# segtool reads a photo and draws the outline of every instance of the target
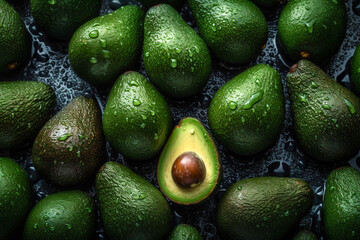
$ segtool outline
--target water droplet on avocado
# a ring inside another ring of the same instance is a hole
[[[45,221],[46,220],[50,218],[46,215],[43,217]]]
[[[54,5],[58,2],[55,0],[48,0],[48,4],[53,5]]]
[[[312,82],[311,85],[312,88],[318,88],[318,85],[314,82]]]
[[[194,129],[191,129],[190,132],[191,135],[194,135],[195,131]]]
[[[57,141],[58,140],[61,141],[65,141],[71,136],[73,136],[73,134],[67,133],[65,134],[61,135],[63,136],[58,137]]]
[[[50,231],[53,231],[51,232],[55,231],[55,227],[50,227]]]
[[[133,105],[136,106],[140,106],[141,105],[141,101],[138,99],[134,99],[133,101]]]
[[[142,123],[140,126],[142,127],[140,128],[145,128],[146,127],[146,123]]]
[[[68,230],[72,229],[72,226],[69,224],[65,224],[65,225]]]
[[[327,110],[331,110],[331,106],[327,104],[325,104],[321,106],[323,107],[323,108]]]
[[[216,31],[216,27],[214,23],[211,25],[211,29],[215,32]]]
[[[80,157],[81,155],[80,149],[78,152],[77,150],[77,157]]]
[[[248,101],[247,101],[243,107],[243,109],[247,110],[248,109],[252,108],[257,102],[261,101],[263,96],[263,92],[261,91],[259,92],[258,92],[252,95]]]
[[[276,206],[276,209],[279,209],[280,207],[280,205],[278,203]]]
[[[91,208],[87,207],[86,206],[86,210],[90,213],[92,212]]]
[[[157,140],[158,138],[158,134],[156,132],[154,135],[154,140]]]
[[[228,105],[228,106],[231,110],[235,110],[237,107],[238,106],[236,102],[231,101]]]
[[[242,186],[238,186],[237,188],[239,191],[242,190]]]
[[[38,223],[36,223],[33,225],[33,229],[37,229],[38,227]]]
[[[298,98],[299,101],[303,103],[307,103],[308,101],[305,94],[297,94]]]
[[[98,62],[97,58],[93,57],[91,57],[89,61],[90,61],[90,63],[94,64]]]
[[[73,146],[70,146],[69,149],[70,153],[73,149]]]
[[[105,48],[107,45],[107,40],[102,38],[101,40],[100,38],[100,43],[101,47]]]
[[[196,53],[199,53],[200,51],[198,47],[196,46],[194,46]]]
[[[175,59],[171,59],[171,63],[170,64],[172,68],[176,68],[177,66],[177,60]]]
[[[332,188],[331,186],[329,190],[331,191],[329,192],[333,192],[335,189],[335,188],[333,185]]]
[[[97,38],[99,35],[99,34],[98,30],[93,30],[89,33],[89,37],[93,38]]]
[[[149,57],[150,53],[149,55],[149,52],[147,52],[143,55],[145,55],[145,57]]]
[[[350,113],[353,114],[356,112],[354,105],[348,100],[346,99],[344,99],[345,103],[346,104],[348,108]]]
[[[181,53],[181,49],[177,48],[175,48],[176,53]]]
[[[115,203],[119,203],[119,198],[116,198]]]
[[[290,212],[287,210],[284,214],[284,216],[289,216]]]
[[[306,27],[307,27],[307,31],[310,33],[313,33],[314,23],[315,25],[315,20],[310,21],[312,22],[305,23]]]
[[[155,111],[151,110],[150,113],[152,116],[155,116],[156,112],[155,114]]]
[[[109,58],[110,56],[110,51],[108,50],[102,50],[103,57],[105,58]]]
[[[140,216],[142,215],[138,215],[138,219],[141,221],[144,219]]]

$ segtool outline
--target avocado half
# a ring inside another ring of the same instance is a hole
[[[186,205],[196,204],[201,202],[210,196],[215,190],[220,182],[221,174],[221,167],[217,148],[208,132],[199,120],[190,117],[182,120],[174,129],[164,148],[161,153],[158,165],[157,178],[161,191],[171,200],[179,204]]]

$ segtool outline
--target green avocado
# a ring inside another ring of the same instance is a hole
[[[301,60],[291,68],[287,76],[287,85],[290,92],[290,98],[294,128],[297,141],[304,152],[314,159],[327,162],[334,161],[340,161],[348,159],[357,153],[360,148],[360,100],[350,91],[332,79],[322,70],[314,64],[307,60]]]
[[[190,225],[184,224],[180,224],[176,226],[170,234],[168,240],[201,240],[203,239],[200,234],[196,228]]]
[[[170,133],[172,126],[172,119],[170,109],[167,103],[162,96],[151,84],[144,76],[136,72],[127,72],[120,76],[114,85],[110,93],[103,117],[103,127],[105,135],[108,140],[113,147],[127,158],[134,160],[143,160],[152,158],[161,150],[166,140]]]
[[[301,231],[295,234],[291,240],[318,240],[318,239],[314,233],[304,230],[302,231]]]
[[[0,239],[8,239],[9,235],[15,231],[18,231],[26,217],[32,206],[32,187],[29,179],[24,169],[14,161],[10,158],[0,157]]]
[[[263,64],[259,64],[248,69],[228,82],[218,90],[211,102],[208,111],[209,125],[214,136],[218,141],[230,150],[240,155],[252,155],[260,152],[271,146],[278,138],[282,129],[285,116],[285,107],[283,91],[280,74],[274,69],[268,65]]]
[[[76,31],[71,39],[69,47],[69,59],[72,67],[76,74],[81,78],[96,86],[108,86],[114,83],[117,77],[126,70],[130,70],[137,62],[141,52],[141,48],[143,40],[143,30],[144,14],[140,7],[128,5],[122,7],[111,13],[93,19],[85,23]]]
[[[0,58],[0,74],[8,73],[17,69],[20,65],[24,63],[29,51],[29,35],[19,13],[14,9],[4,0],[0,0],[0,47],[1,51]]]
[[[353,56],[351,67],[351,80],[355,88],[356,93],[359,95],[360,95],[360,43],[357,47]]]
[[[303,58],[307,58],[314,62],[320,63],[330,58],[335,54],[342,42],[345,36],[347,25],[347,14],[344,0],[291,0],[284,8],[280,16],[278,26],[278,35],[282,48],[291,61],[295,62]]]
[[[99,15],[101,6],[102,0],[64,0],[60,1],[54,0],[31,0],[30,3],[32,16],[33,16],[36,23],[46,34],[53,38],[61,40],[69,40],[73,34],[82,24]]]
[[[54,193],[41,200],[31,211],[26,221],[23,234],[24,240],[76,240],[85,239],[89,240],[94,239],[95,233],[95,207],[93,201],[86,193],[77,190]]]
[[[105,158],[105,139],[103,135],[101,124],[101,112],[97,103],[92,99],[81,96],[73,100],[51,119],[45,125],[38,134],[34,142],[32,154],[33,163],[36,169],[40,174],[53,183],[60,186],[71,186],[86,183],[94,179],[96,172],[100,167]]]
[[[154,6],[158,4],[165,3],[170,5],[177,9],[181,9],[180,8],[184,3],[186,1],[182,0],[139,0],[144,6],[148,8]]]
[[[107,235],[112,240],[118,239],[127,240],[158,240],[163,238],[169,233],[171,225],[172,217],[170,206],[159,190],[151,184],[128,168],[120,164],[113,162],[107,162],[100,170],[97,175],[95,184],[97,196],[99,200],[101,218]]]
[[[185,22],[177,11],[169,5],[165,4],[161,4],[151,8],[146,15],[144,29],[145,30],[143,51],[144,53],[144,63],[145,69],[152,83],[163,93],[171,97],[180,98],[188,97],[196,94],[204,87],[208,80],[211,72],[211,57],[208,49],[205,43],[196,32]]]
[[[53,110],[56,104],[56,97],[53,89],[49,86],[41,82],[29,81],[19,81],[7,82],[5,81],[0,83],[0,150],[15,150],[20,148],[34,139],[39,131],[50,117]]]
[[[323,213],[324,219],[323,224],[327,240],[351,239],[356,240],[360,240],[360,173],[352,167],[346,166],[334,170],[329,174],[326,183],[326,188],[323,206]]]
[[[217,214],[216,216],[219,230],[227,237],[223,239],[263,240],[273,240],[280,239],[286,236],[300,221],[311,208],[314,198],[314,193],[308,183],[301,179],[293,178],[265,177],[259,177],[257,178],[251,178],[239,181],[231,186],[224,194],[217,206]]]
[[[266,43],[268,34],[268,28],[266,20],[260,9],[254,4],[248,0],[188,0],[191,9],[194,14],[201,35],[209,47],[220,60],[232,64],[246,64],[253,60],[256,56],[260,54]]]
[[[199,120],[192,118],[185,118],[175,127],[160,156],[158,165],[157,176],[158,181],[161,191],[171,200],[179,204],[186,205],[196,204],[206,199],[216,190],[221,178],[221,167],[219,157],[216,146],[206,129]]]

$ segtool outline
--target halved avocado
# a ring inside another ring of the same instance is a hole
[[[219,157],[216,146],[207,130],[200,121],[194,118],[185,118],[176,126],[166,144],[160,156],[158,165],[157,178],[161,191],[171,200],[179,204],[186,205],[196,204],[208,198],[214,191],[220,182],[221,168]]]

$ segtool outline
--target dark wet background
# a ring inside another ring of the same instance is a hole
[[[321,215],[321,204],[324,191],[324,182],[328,173],[339,164],[320,164],[309,159],[299,150],[294,138],[290,113],[289,103],[287,99],[286,111],[286,118],[283,131],[277,143],[270,149],[256,156],[245,158],[234,155],[226,150],[223,146],[218,145],[219,152],[222,160],[223,174],[223,179],[218,192],[211,197],[209,201],[201,205],[192,207],[183,207],[170,203],[174,213],[174,225],[180,223],[188,223],[197,227],[204,239],[220,239],[215,223],[215,209],[216,203],[228,187],[233,183],[244,178],[264,176],[299,177],[309,182],[317,195],[311,212],[301,221],[300,228],[314,231],[318,236],[322,238]],[[57,99],[57,112],[74,98],[81,95],[91,96],[97,99],[101,108],[104,108],[110,89],[99,91],[75,75],[70,65],[67,54],[68,43],[55,42],[45,36],[35,25],[29,9],[29,2],[18,0],[13,5],[20,12],[33,39],[31,57],[22,70],[8,77],[0,76],[0,80],[36,80],[49,84],[56,91]],[[291,64],[285,61],[276,41],[278,17],[283,6],[277,9],[264,11],[269,27],[269,36],[266,48],[258,58],[249,65],[241,67],[230,67],[213,59],[213,71],[208,83],[201,93],[192,98],[180,101],[168,99],[172,111],[175,125],[181,118],[190,116],[198,118],[207,126],[207,109],[211,99],[217,90],[226,82],[250,66],[260,63],[267,63],[277,69],[281,74],[285,85],[285,77]],[[347,6],[348,12],[348,28],[346,38],[337,54],[328,62],[321,66],[326,72],[342,84],[351,89],[352,87],[348,75],[352,56],[356,46],[360,39],[360,0],[348,0]],[[24,167],[29,175],[38,201],[51,193],[63,190],[54,186],[39,176],[33,166],[31,158],[31,145],[19,152],[5,152],[0,154],[12,157]],[[157,187],[156,174],[157,159],[139,164],[124,160],[122,156],[113,151],[108,144],[108,160],[116,161],[126,165],[145,178]],[[101,14],[106,14],[129,2],[136,5],[136,0],[104,0]],[[181,14],[191,27],[196,28],[196,24],[186,3],[181,10]],[[97,239],[107,239],[98,217],[96,233]],[[348,163],[359,169],[360,163],[360,154]],[[95,198],[94,186],[81,188]],[[136,70],[145,73],[141,60]],[[285,88],[285,95],[288,100],[288,94]]]

